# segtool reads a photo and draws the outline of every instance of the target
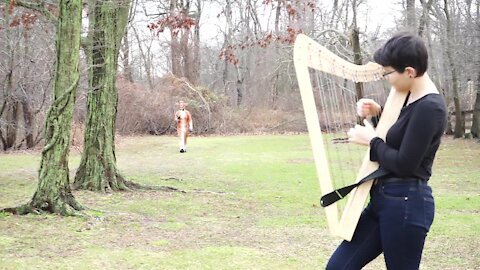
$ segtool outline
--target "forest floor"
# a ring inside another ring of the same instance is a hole
[[[119,192],[104,194],[87,191],[75,191],[74,194],[81,204],[91,209],[86,212],[90,217],[63,217],[55,215],[39,215],[15,216],[0,213],[0,269],[324,269],[326,262],[340,240],[329,235],[323,210],[318,204],[320,192],[307,135],[275,136],[191,137],[188,153],[180,154],[177,150],[177,139],[173,137],[142,137],[118,138],[116,151],[119,168],[128,179],[145,184],[175,187],[186,192],[145,191]],[[454,140],[446,136],[438,153],[431,184],[436,200],[436,216],[425,246],[421,269],[480,269],[480,144],[470,140]],[[29,200],[36,188],[40,152],[15,152],[0,155],[0,208],[14,206]],[[80,155],[78,149],[72,149],[70,164],[72,178],[79,163]],[[383,257],[380,256],[365,269],[385,269]]]

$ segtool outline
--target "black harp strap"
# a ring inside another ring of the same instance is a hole
[[[353,189],[368,181],[375,179],[379,179],[386,176],[390,174],[390,172],[380,167],[380,168],[373,172],[354,184],[337,189],[329,193],[322,196],[320,200],[320,204],[322,207],[326,207],[342,199],[348,195]]]

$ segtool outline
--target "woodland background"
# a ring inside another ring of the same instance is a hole
[[[200,134],[271,133],[302,132],[306,130],[292,59],[292,45],[297,33],[305,33],[352,62],[365,63],[370,60],[375,49],[393,34],[405,30],[417,33],[426,40],[430,56],[429,72],[445,97],[452,116],[447,133],[460,137],[479,137],[480,120],[480,43],[479,0],[408,0],[384,2],[354,0],[316,1],[259,0],[219,1],[208,0],[134,1],[113,1],[129,11],[122,13],[126,20],[126,31],[118,31],[117,38],[121,41],[116,78],[118,96],[117,133],[123,135],[156,134],[172,134],[175,130],[172,118],[176,101],[183,99],[188,102],[195,121],[195,133]],[[52,102],[55,54],[56,20],[59,4],[55,1],[13,1],[6,0],[0,6],[0,150],[28,149],[44,144],[44,124],[47,111]],[[89,90],[88,73],[94,68],[86,50],[89,36],[103,26],[94,26],[95,13],[92,8],[96,0],[83,1],[82,36],[82,50],[80,54],[80,76],[74,113],[73,144],[82,144],[87,107],[86,102]],[[375,9],[385,10],[388,16],[372,18]]]

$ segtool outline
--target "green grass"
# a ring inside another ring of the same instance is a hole
[[[322,269],[340,240],[329,235],[323,209],[318,207],[319,189],[308,138],[304,135],[283,136],[192,137],[187,154],[177,154],[177,139],[172,137],[153,137],[119,138],[117,149],[118,164],[125,176],[134,181],[146,184],[174,186],[187,193],[151,191],[120,192],[107,194],[84,191],[73,192],[79,202],[92,209],[87,211],[91,218],[62,217],[54,215],[34,216],[14,216],[0,213],[0,269]],[[431,183],[436,199],[436,217],[428,237],[423,256],[422,269],[478,269],[480,265],[480,166],[480,145],[470,141],[445,138],[438,154]],[[10,207],[29,200],[36,188],[39,153],[12,153],[0,155],[0,207]],[[72,177],[79,162],[79,152],[72,149],[70,164]],[[365,269],[384,269],[383,259],[379,257]],[[352,155],[361,156],[365,150],[358,148],[352,153],[336,157],[345,160]],[[340,144],[331,147],[345,147]]]

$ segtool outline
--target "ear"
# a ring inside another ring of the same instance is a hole
[[[406,73],[409,78],[414,78],[418,75],[417,74],[416,70],[412,67],[406,67],[405,69]]]

